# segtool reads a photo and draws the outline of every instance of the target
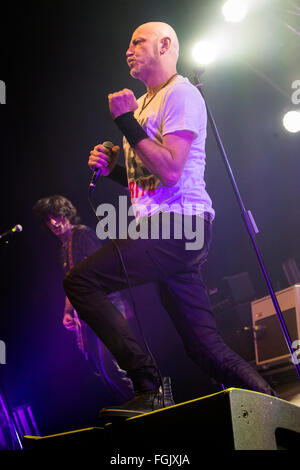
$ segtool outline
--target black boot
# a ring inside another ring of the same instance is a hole
[[[124,418],[124,419],[143,414],[167,407],[175,405],[172,395],[170,377],[163,377],[163,386],[160,385],[157,374],[153,373],[148,369],[144,368],[137,371],[132,374],[128,374],[132,379],[135,391],[135,397],[131,400],[120,406],[115,406],[104,408],[100,411],[99,416],[102,419],[107,420]]]

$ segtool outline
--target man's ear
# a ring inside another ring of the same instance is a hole
[[[160,42],[161,42],[160,54],[162,55],[169,50],[171,43],[171,39],[169,37],[166,37],[162,38]]]

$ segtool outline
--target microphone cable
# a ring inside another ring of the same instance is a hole
[[[109,240],[111,241],[116,249],[118,255],[122,266],[129,292],[130,297],[132,304],[133,310],[142,339],[142,340],[149,355],[159,376],[160,385],[162,392],[162,399],[163,407],[165,407],[164,394],[164,385],[161,373],[159,369],[156,361],[149,346],[143,331],[139,316],[137,310],[135,300],[132,291],[132,287],[129,278],[127,270],[123,259],[121,251],[117,243],[116,239],[113,238],[109,232],[108,228],[102,224],[102,220],[97,214],[97,212],[91,200],[91,194],[95,186],[95,181],[94,184],[89,186],[88,195],[88,201],[90,205],[92,210],[105,232],[107,232]]]

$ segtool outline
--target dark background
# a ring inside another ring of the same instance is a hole
[[[97,221],[88,204],[87,190],[91,175],[87,162],[90,149],[107,139],[121,145],[121,136],[111,120],[107,105],[107,93],[129,87],[139,96],[145,88],[129,76],[125,54],[133,29],[146,21],[166,21],[178,32],[181,49],[178,71],[192,80],[194,64],[191,59],[191,46],[206,33],[225,26],[220,11],[223,1],[168,0],[147,2],[131,0],[103,2],[92,0],[29,1],[1,4],[1,32],[0,79],[6,82],[7,104],[0,107],[1,141],[1,210],[0,233],[20,222],[24,231],[12,237],[9,244],[1,247],[1,300],[0,339],[6,343],[7,363],[1,366],[1,379],[12,407],[27,403],[31,405],[40,431],[43,435],[97,424],[97,411],[111,402],[110,393],[87,368],[71,334],[61,324],[64,301],[58,243],[39,227],[32,214],[32,207],[39,198],[52,194],[64,194],[77,206],[83,223],[96,228]],[[274,287],[279,290],[288,286],[281,263],[291,256],[299,263],[300,208],[300,173],[299,134],[288,133],[281,124],[284,111],[296,108],[291,101],[291,83],[299,77],[300,38],[287,27],[286,22],[297,28],[296,17],[288,13],[293,2],[263,1],[241,25],[232,25],[239,51],[212,64],[202,77],[206,97],[213,113],[246,207],[252,211],[260,230],[257,240]],[[210,129],[208,129],[206,182],[216,213],[213,244],[204,272],[210,290],[218,285],[223,277],[248,271],[258,298],[266,294],[266,288],[244,226],[230,182]],[[164,374],[172,375],[176,400],[181,401],[211,393],[216,388],[186,357],[178,337],[158,303],[155,285],[134,289],[147,338]],[[95,205],[105,202],[117,204],[119,195],[127,191],[103,177],[98,183],[94,196]]]

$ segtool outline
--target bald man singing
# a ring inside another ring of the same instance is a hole
[[[128,186],[137,226],[141,236],[116,240],[131,286],[157,281],[162,302],[183,342],[187,353],[209,376],[228,387],[244,388],[272,395],[277,394],[262,377],[245,361],[225,345],[218,332],[208,296],[201,273],[201,265],[206,261],[211,240],[212,223],[216,215],[204,181],[206,128],[207,118],[204,100],[198,91],[188,80],[177,73],[179,46],[177,36],[173,28],[164,23],[153,22],[140,25],[133,33],[126,55],[131,76],[143,82],[147,92],[137,100],[132,90],[124,89],[108,96],[109,109],[113,120],[122,134],[126,169],[117,164],[119,146],[110,151],[101,145],[96,145],[89,155],[90,169],[100,168],[103,175]],[[103,418],[115,415],[127,417],[174,405],[171,394],[164,394],[157,366],[137,341],[126,320],[108,298],[109,294],[127,287],[126,277],[118,251],[114,243],[109,243],[68,272],[64,281],[65,291],[78,315],[91,327],[115,357],[121,369],[126,371],[133,384],[135,395],[133,399],[121,406],[104,408],[100,413]],[[166,237],[166,220],[169,224]],[[192,243],[191,233],[196,238]]]

